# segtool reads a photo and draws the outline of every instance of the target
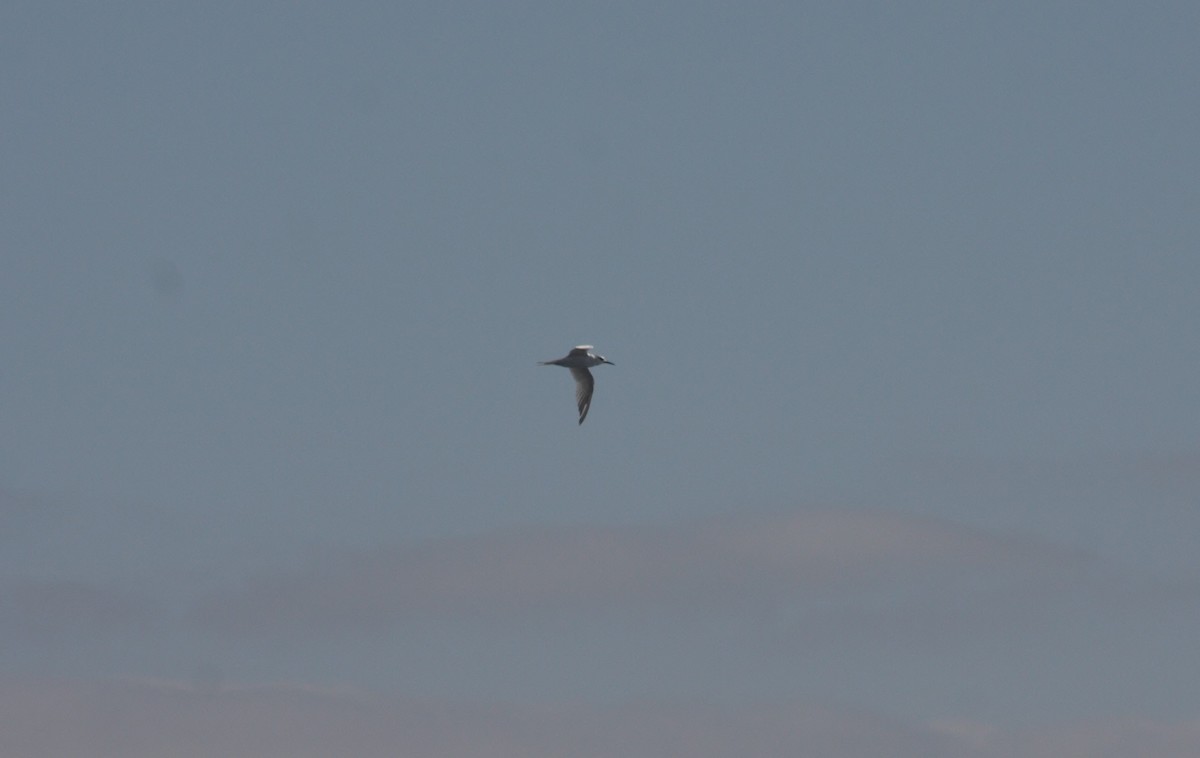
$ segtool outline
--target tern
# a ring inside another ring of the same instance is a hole
[[[540,361],[538,365],[555,365],[569,368],[576,383],[576,400],[579,412],[579,424],[582,424],[588,413],[594,389],[594,379],[588,368],[602,364],[615,365],[603,357],[593,352],[593,345],[580,345],[575,347],[563,358],[546,361]]]

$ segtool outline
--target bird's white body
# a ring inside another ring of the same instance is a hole
[[[615,365],[603,357],[593,352],[593,345],[581,345],[575,347],[565,356],[559,359],[540,362],[540,365],[556,365],[569,368],[576,383],[576,399],[579,412],[579,424],[582,424],[588,413],[594,388],[594,379],[588,368],[602,364]]]

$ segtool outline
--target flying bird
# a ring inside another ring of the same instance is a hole
[[[594,379],[588,368],[602,364],[615,365],[603,357],[593,352],[593,345],[580,345],[575,347],[564,357],[559,359],[539,362],[539,365],[556,365],[569,368],[576,383],[576,400],[579,412],[579,424],[582,424],[588,413],[594,389]]]

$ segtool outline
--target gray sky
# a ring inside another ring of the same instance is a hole
[[[252,3],[59,5],[17,1],[0,8],[0,640],[0,752],[7,756],[711,756],[1179,756],[1200,754],[1200,425],[1200,213],[1200,59],[1194,3]],[[568,372],[534,365],[582,342],[606,354],[588,421],[578,427]]]

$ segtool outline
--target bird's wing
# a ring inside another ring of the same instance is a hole
[[[578,424],[582,424],[588,413],[594,389],[594,378],[587,368],[581,367],[574,367],[569,369],[576,382],[576,400],[580,415]]]
[[[568,356],[586,356],[593,349],[593,345],[581,345],[573,347],[568,354]]]

